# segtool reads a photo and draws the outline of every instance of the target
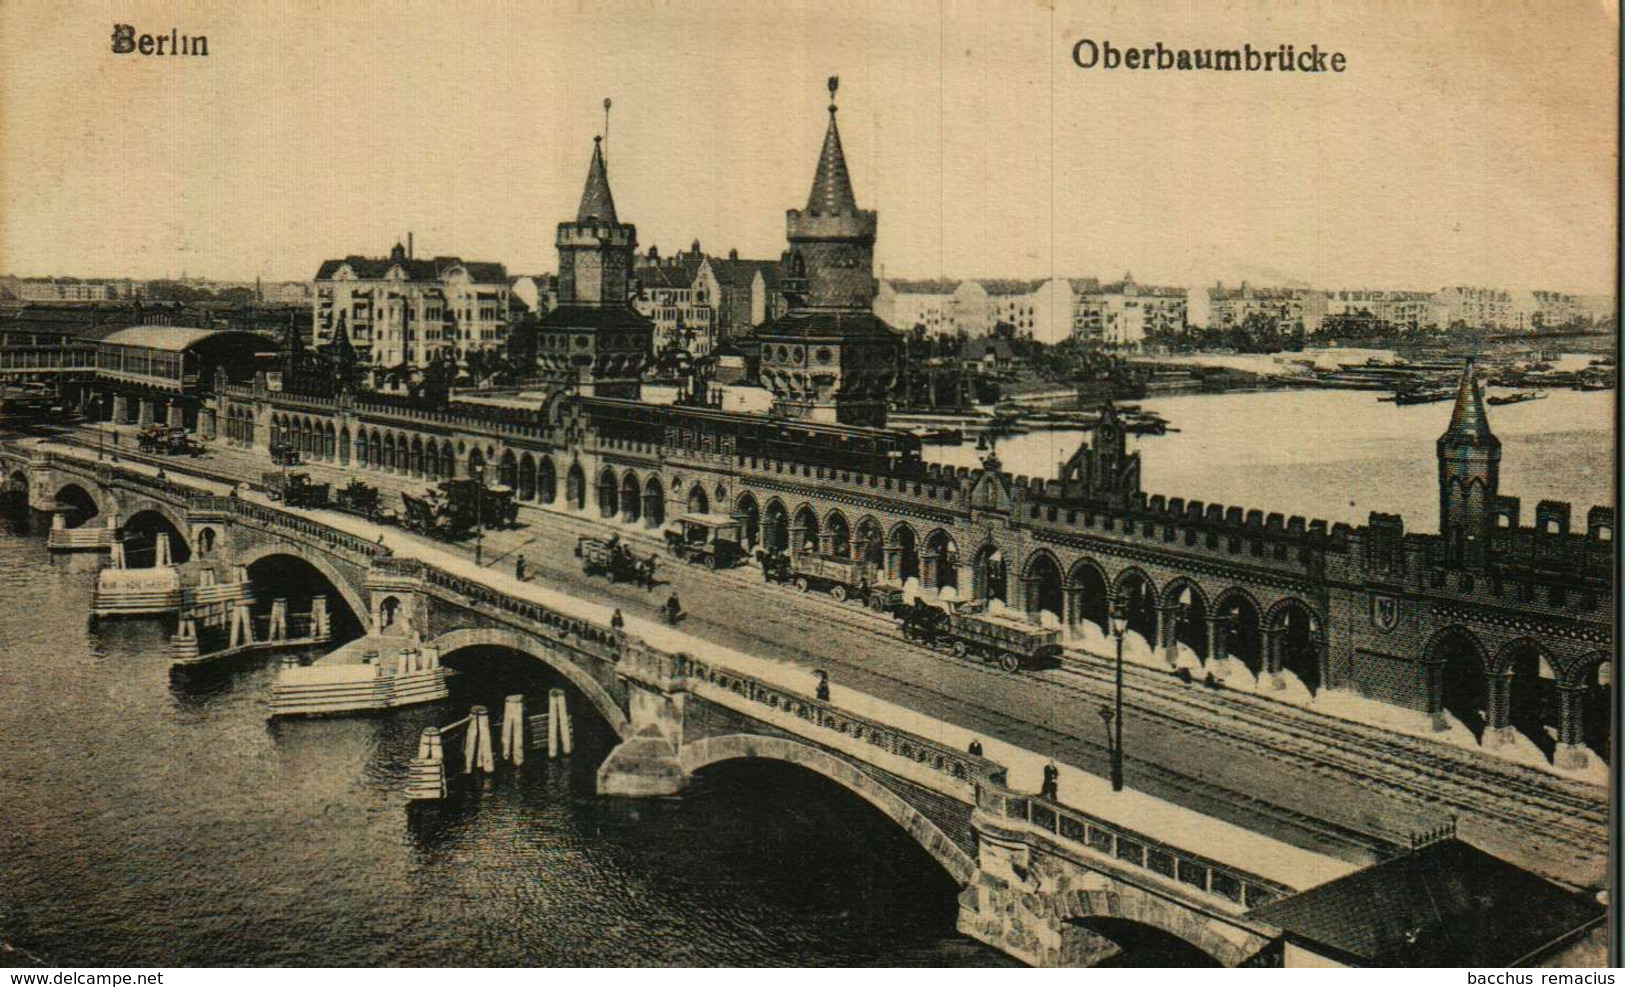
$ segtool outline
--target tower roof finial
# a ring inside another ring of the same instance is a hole
[[[1485,440],[1493,439],[1482,398],[1474,358],[1469,356],[1465,362],[1447,434],[1452,437]]]
[[[837,76],[830,76],[828,82],[832,101],[830,107],[831,116],[806,211],[815,215],[848,215],[858,211],[835,117],[836,108],[833,99],[839,83]]]
[[[597,135],[594,139],[594,150],[576,221],[580,223],[597,223],[618,224],[618,219],[607,176],[607,171],[602,152],[602,137]]]

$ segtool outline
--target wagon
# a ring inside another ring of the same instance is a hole
[[[1018,617],[980,612],[962,612],[949,615],[948,626],[952,640],[952,651],[957,656],[978,658],[987,662],[997,662],[1008,671],[1054,663],[1062,652],[1059,628],[1046,628]]]
[[[793,585],[802,592],[818,589],[826,591],[839,603],[853,597],[878,611],[884,611],[901,604],[901,589],[878,587],[881,576],[879,567],[872,562],[829,556],[804,551],[793,553],[789,556],[775,555],[764,560],[764,575],[769,580]]]
[[[637,559],[628,547],[616,541],[586,536],[579,536],[575,554],[582,559],[583,573],[589,576],[605,575],[613,582],[638,582],[642,576],[644,563]]]
[[[1008,671],[1055,664],[1062,650],[1059,629],[1045,628],[1017,617],[990,614],[972,609],[950,612],[917,600],[912,606],[900,607],[895,611],[906,640],[957,655],[998,664]]]
[[[262,482],[270,499],[282,501],[291,507],[306,508],[323,508],[328,505],[330,485],[313,483],[308,473],[300,472],[269,471],[262,474]]]
[[[676,558],[712,569],[733,567],[747,555],[741,544],[742,523],[732,515],[692,513],[681,515],[670,522],[663,533],[667,547]]]

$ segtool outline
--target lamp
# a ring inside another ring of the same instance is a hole
[[[1107,728],[1111,761],[1111,771],[1110,778],[1113,791],[1121,791],[1124,785],[1123,770],[1123,736],[1124,638],[1128,623],[1127,600],[1124,594],[1114,594],[1110,602],[1109,617],[1116,645],[1115,651],[1114,702],[1113,707],[1100,709],[1100,713]]]
[[[1112,633],[1119,637],[1123,636],[1126,632],[1129,620],[1128,603],[1124,595],[1118,595],[1113,597],[1110,603],[1109,616]]]

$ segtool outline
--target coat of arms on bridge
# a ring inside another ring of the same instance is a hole
[[[1373,594],[1371,598],[1371,618],[1374,625],[1381,631],[1385,633],[1391,632],[1397,624],[1399,615],[1398,601],[1396,597],[1384,594]]]

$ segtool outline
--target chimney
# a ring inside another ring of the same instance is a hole
[[[414,255],[413,250],[413,233],[409,230],[407,244],[407,255],[408,259],[412,259]]]

